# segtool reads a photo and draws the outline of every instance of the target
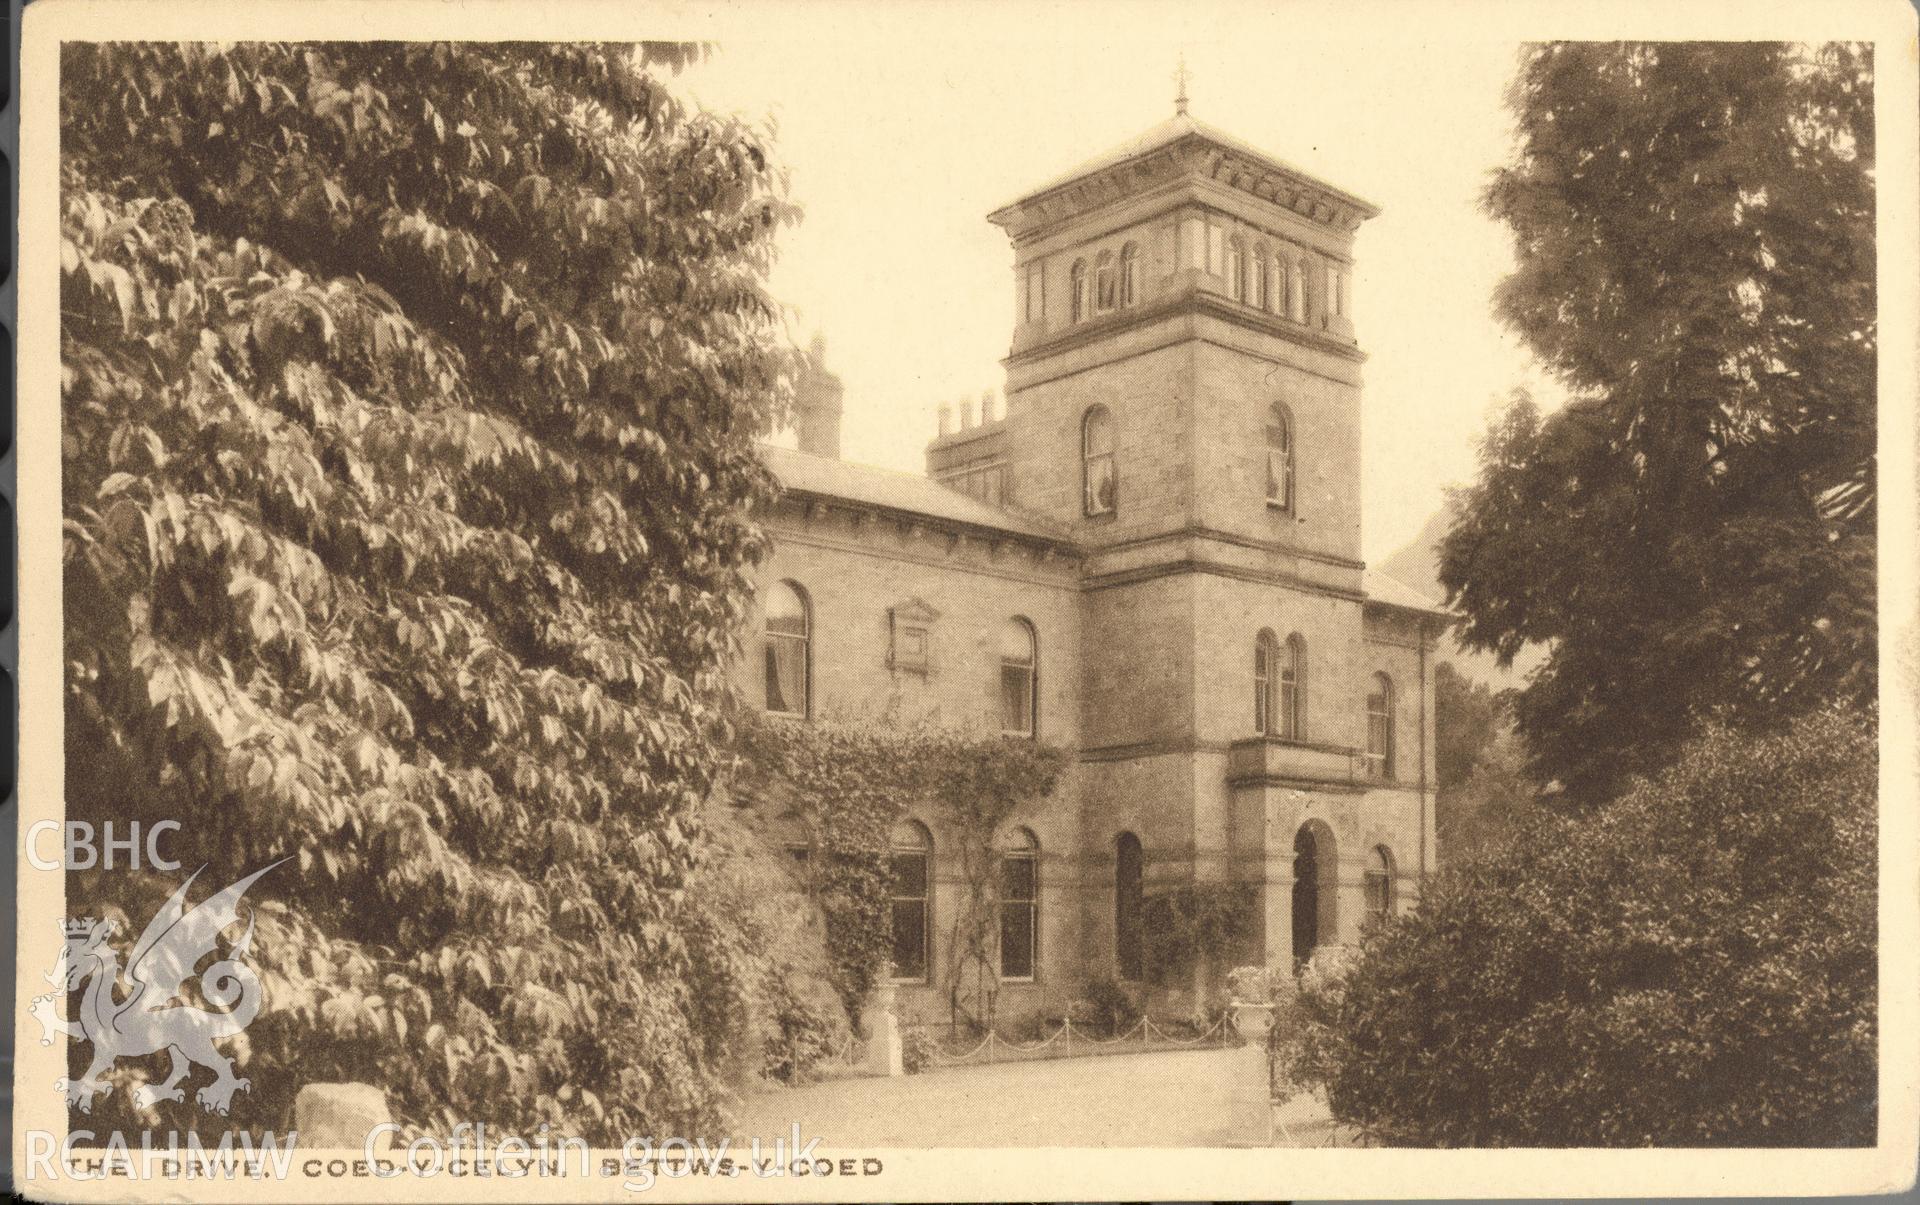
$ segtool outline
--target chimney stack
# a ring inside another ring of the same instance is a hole
[[[825,341],[823,335],[816,332],[812,338],[805,365],[796,387],[796,429],[798,446],[801,451],[830,458],[839,458],[844,387],[840,379],[825,368]]]
[[[937,408],[938,424],[938,435],[944,437],[950,433],[952,420],[952,412],[951,403],[941,402]]]

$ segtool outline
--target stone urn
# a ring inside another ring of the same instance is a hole
[[[1263,1043],[1274,1022],[1274,1007],[1272,1003],[1247,1001],[1235,999],[1229,1005],[1231,1023],[1238,1034],[1249,1043]]]

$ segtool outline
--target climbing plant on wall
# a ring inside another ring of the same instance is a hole
[[[744,766],[737,789],[791,806],[814,834],[814,883],[825,916],[830,957],[848,1010],[855,1015],[891,952],[889,901],[893,887],[889,852],[891,829],[916,803],[941,830],[963,884],[947,943],[946,982],[993,974],[995,841],[1018,808],[1050,795],[1066,762],[1064,752],[1040,742],[929,725],[819,721],[802,723],[752,716],[741,721],[738,744]]]

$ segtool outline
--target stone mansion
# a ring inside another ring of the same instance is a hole
[[[1181,884],[1240,884],[1252,893],[1266,962],[1278,966],[1355,938],[1369,916],[1406,908],[1435,864],[1432,657],[1446,617],[1432,602],[1360,561],[1361,354],[1350,319],[1351,243],[1374,206],[1186,115],[1177,116],[990,214],[1013,244],[1016,319],[1006,366],[1004,412],[944,414],[921,477],[839,460],[840,391],[817,343],[797,411],[798,450],[764,449],[785,491],[769,521],[776,548],[760,572],[756,637],[740,680],[748,696],[794,721],[895,711],[1047,741],[1072,755],[1058,788],[1002,834],[997,1012],[1060,1006],[1092,978],[1145,981],[1142,901]],[[944,1020],[950,999],[943,956],[960,885],[938,818],[915,810],[894,832],[893,966],[903,1012]],[[809,837],[795,825],[782,838],[803,858]]]

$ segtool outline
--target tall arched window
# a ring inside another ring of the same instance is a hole
[[[1026,980],[1034,978],[1037,963],[1038,927],[1038,841],[1028,829],[1018,828],[1010,834],[1001,855],[1000,894],[1000,975],[1001,979]]]
[[[1302,265],[1298,263],[1289,263],[1287,270],[1287,312],[1294,321],[1306,321],[1305,281]]]
[[[1246,249],[1238,236],[1228,239],[1225,267],[1228,294],[1233,300],[1244,301],[1246,297]]]
[[[1101,404],[1089,408],[1083,418],[1083,513],[1089,516],[1108,514],[1115,509],[1117,489],[1113,421],[1107,408]]]
[[[1031,737],[1035,730],[1037,674],[1037,641],[1032,627],[1025,619],[1015,617],[1002,624],[1000,641],[1002,729],[1005,734]]]
[[[1121,979],[1136,981],[1143,977],[1143,953],[1141,929],[1141,913],[1143,890],[1143,852],[1138,838],[1130,832],[1121,832],[1116,840],[1115,900],[1115,930],[1117,971]]]
[[[774,584],[767,594],[765,610],[765,702],[768,712],[801,716],[810,715],[810,613],[806,598],[797,585],[784,581]]]
[[[1086,319],[1090,311],[1089,281],[1084,260],[1076,260],[1070,269],[1070,279],[1071,321],[1077,323]]]
[[[931,837],[925,827],[912,820],[903,820],[894,827],[891,837],[890,863],[892,873],[891,924],[893,977],[898,980],[924,982],[928,980],[931,961],[931,871],[933,847]]]
[[[1255,247],[1249,267],[1249,280],[1248,303],[1256,308],[1265,309],[1267,305],[1268,256],[1266,248],[1263,244]]]
[[[1277,641],[1272,632],[1263,630],[1256,639],[1254,666],[1255,697],[1254,702],[1255,732],[1268,735],[1275,731],[1277,709],[1275,695],[1278,676],[1279,649]]]
[[[1390,851],[1383,845],[1374,847],[1369,856],[1365,879],[1365,894],[1368,917],[1375,919],[1383,919],[1394,914],[1396,904],[1394,886],[1394,864]]]
[[[1096,260],[1096,303],[1099,311],[1105,312],[1114,308],[1116,301],[1116,278],[1114,258],[1111,252],[1100,252]]]
[[[1385,673],[1375,673],[1367,699],[1367,759],[1371,773],[1376,777],[1390,780],[1395,774],[1394,690],[1391,681]]]
[[[1139,259],[1137,245],[1129,242],[1121,249],[1119,276],[1120,304],[1124,306],[1135,305],[1139,298]]]
[[[1266,278],[1264,308],[1270,313],[1282,313],[1285,308],[1285,260],[1277,256],[1264,261],[1262,270]]]
[[[1304,639],[1296,632],[1288,638],[1280,663],[1278,712],[1279,736],[1289,740],[1305,740],[1304,714],[1306,661],[1306,648]]]
[[[1266,482],[1266,500],[1269,506],[1288,513],[1294,511],[1295,489],[1295,443],[1291,415],[1283,404],[1277,401],[1270,405],[1265,431],[1267,465]]]

